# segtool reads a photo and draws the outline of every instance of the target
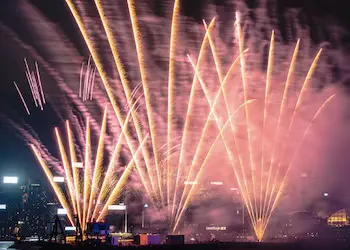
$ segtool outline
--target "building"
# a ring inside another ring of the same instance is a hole
[[[19,222],[21,219],[21,190],[19,184],[18,186],[18,181],[17,177],[5,177],[0,185],[0,202],[1,206],[0,217],[0,228],[1,238],[6,238],[17,237],[19,232]]]
[[[343,209],[336,211],[336,212],[329,216],[327,220],[327,224],[332,227],[339,227],[348,226],[350,225],[349,220],[349,216],[346,210],[344,209]]]
[[[21,233],[20,233],[22,237],[32,237],[30,236],[44,237],[46,234],[47,223],[50,219],[50,215],[47,206],[47,197],[45,191],[39,183],[29,183],[28,185],[22,186],[22,218]]]

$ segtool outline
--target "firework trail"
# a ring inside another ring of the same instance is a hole
[[[35,70],[31,71],[27,62],[26,57],[24,60],[26,69],[25,73],[27,78],[27,80],[31,90],[34,102],[36,106],[36,107],[40,106],[41,110],[43,110],[43,105],[46,103],[44,93],[43,91],[41,79],[37,62],[35,62]]]
[[[92,100],[95,80],[96,72],[95,68],[92,67],[91,62],[91,57],[89,57],[88,62],[85,69],[84,64],[85,63],[82,64],[80,72],[79,92],[79,97],[84,101],[88,100]]]
[[[95,220],[100,221],[104,216],[109,205],[116,201],[131,172],[132,168],[140,150],[148,137],[146,134],[143,142],[138,148],[127,166],[123,171],[119,179],[111,178],[110,173],[118,164],[115,160],[120,151],[120,140],[116,147],[116,152],[107,169],[108,175],[103,175],[102,169],[103,153],[103,146],[105,138],[106,123],[107,117],[107,109],[105,109],[101,126],[103,129],[100,135],[95,160],[95,166],[91,167],[91,138],[90,123],[88,118],[86,124],[86,147],[83,166],[83,169],[78,168],[78,163],[73,142],[73,137],[70,125],[67,120],[66,126],[68,141],[68,146],[69,156],[66,152],[59,130],[55,128],[56,137],[61,159],[64,169],[64,177],[66,181],[66,190],[62,190],[54,181],[52,172],[41,155],[41,153],[35,145],[31,144],[31,147],[39,163],[47,177],[60,203],[66,210],[69,221],[74,226],[72,218],[77,215],[83,230],[85,230],[88,222]],[[101,194],[97,195],[97,187],[102,184]],[[123,135],[119,135],[119,139],[125,136],[126,126],[123,126]],[[127,124],[131,111],[126,118],[125,124]],[[107,181],[111,184],[106,185]]]
[[[16,89],[20,97],[25,108],[28,115],[30,115],[30,112],[25,101],[21,92],[16,83],[17,82],[13,82]]]

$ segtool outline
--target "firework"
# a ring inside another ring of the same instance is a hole
[[[162,211],[167,211],[167,215],[168,227],[174,231],[194,192],[194,184],[190,190],[186,184],[191,182],[191,178],[198,179],[197,176],[205,163],[201,163],[199,155],[204,155],[204,159],[209,156],[212,150],[206,150],[203,143],[205,137],[212,132],[208,130],[211,119],[211,114],[214,114],[218,130],[221,131],[223,128],[218,116],[213,110],[217,105],[219,97],[223,90],[221,87],[216,95],[215,103],[211,102],[208,96],[208,89],[202,81],[200,86],[205,94],[208,105],[208,115],[205,121],[205,128],[201,134],[200,138],[200,142],[196,147],[196,151],[189,169],[184,168],[185,143],[189,133],[192,116],[192,110],[195,103],[195,93],[198,83],[198,77],[194,75],[182,139],[182,143],[175,145],[173,143],[175,138],[173,129],[174,111],[174,96],[175,81],[174,70],[176,50],[176,41],[178,27],[179,1],[175,1],[173,11],[173,16],[171,24],[171,33],[169,57],[168,92],[168,97],[167,128],[165,144],[166,152],[162,155],[157,154],[165,147],[159,147],[157,142],[159,134],[156,128],[148,81],[148,74],[144,62],[144,47],[139,29],[135,7],[133,1],[127,1],[130,17],[140,75],[141,85],[143,89],[150,139],[150,153],[143,147],[142,152],[144,163],[143,167],[140,162],[136,162],[136,167],[139,173],[141,180],[150,199],[157,208]],[[78,13],[76,8],[72,1],[66,1],[75,19],[92,56],[105,88],[118,120],[122,123],[121,110],[117,103],[110,86],[103,66],[97,54],[82,20]],[[100,1],[95,1],[113,56],[117,70],[120,76],[123,89],[127,102],[132,100],[124,68],[121,62],[117,46],[102,7]],[[209,43],[210,32],[214,26],[215,20],[214,18],[207,28],[202,44],[197,64],[194,69],[199,69],[201,63],[204,59],[204,55]],[[143,138],[142,131],[138,119],[138,114],[132,111],[131,113],[133,124],[135,128],[137,139],[139,143]],[[226,85],[224,83],[239,59],[237,57],[232,64],[228,73],[222,81],[222,85]],[[126,140],[131,150],[133,148],[130,136],[126,133]],[[180,154],[173,150],[177,148],[180,148]],[[242,107],[249,101],[247,100]],[[233,126],[230,120],[231,128]]]
[[[40,106],[41,110],[43,110],[43,106],[46,102],[43,90],[40,74],[38,64],[39,63],[35,62],[35,70],[30,69],[26,59],[24,59],[26,69],[25,73],[27,78],[28,83],[30,87],[35,105],[36,107]]]
[[[110,163],[106,174],[104,175],[102,169],[104,137],[106,128],[107,112],[107,107],[103,115],[102,128],[99,138],[98,146],[95,159],[95,166],[91,168],[91,135],[89,118],[86,122],[86,136],[85,155],[82,162],[78,162],[76,156],[71,127],[68,121],[66,123],[67,136],[68,140],[69,156],[67,155],[59,130],[55,128],[56,137],[64,171],[64,177],[66,181],[65,190],[63,190],[54,182],[52,173],[42,157],[37,147],[32,144],[30,145],[37,159],[45,173],[61,205],[66,209],[69,222],[74,226],[73,219],[76,215],[83,230],[86,229],[87,223],[95,220],[99,221],[103,219],[106,212],[107,207],[116,201],[121,191],[127,180],[139,152],[148,136],[147,134],[144,140],[134,154],[132,159],[126,167],[119,179],[110,175],[111,171],[118,165],[115,159],[119,156],[121,143],[121,138],[124,136],[130,114],[126,117],[126,121],[123,127],[123,132],[119,137],[116,147],[116,152]],[[98,187],[101,187],[98,196],[97,193]],[[135,106],[131,106],[132,111]],[[83,168],[79,167],[83,163]]]
[[[92,100],[96,73],[96,69],[92,67],[91,62],[91,57],[89,57],[88,62],[86,66],[86,68],[83,62],[81,68],[80,72],[79,91],[79,97],[84,101],[88,100]]]
[[[101,220],[106,212],[107,205],[116,199],[134,165],[146,194],[156,209],[167,216],[167,225],[174,233],[178,228],[183,215],[196,193],[206,171],[210,169],[209,162],[215,147],[223,147],[229,164],[232,168],[239,188],[258,240],[262,240],[270,218],[280,199],[290,169],[302,143],[316,118],[333,97],[325,98],[325,102],[311,115],[306,127],[294,133],[294,126],[300,122],[299,110],[304,109],[303,101],[320,55],[316,56],[302,87],[296,91],[290,87],[294,73],[299,49],[299,40],[292,57],[281,98],[272,94],[277,82],[273,77],[275,59],[274,32],[271,37],[266,76],[263,81],[256,81],[249,65],[249,55],[240,14],[236,13],[235,34],[235,57],[221,60],[221,47],[217,47],[219,38],[214,35],[215,18],[208,24],[204,21],[202,44],[192,50],[199,51],[196,59],[192,51],[187,60],[176,60],[186,53],[180,53],[180,1],[175,0],[169,30],[163,35],[170,38],[169,47],[163,55],[169,66],[166,73],[157,74],[148,63],[149,57],[139,16],[134,0],[127,0],[128,18],[117,25],[120,31],[113,30],[109,20],[111,13],[99,0],[95,2],[101,29],[92,29],[82,3],[66,0],[91,56],[86,66],[82,65],[80,71],[79,98],[75,98],[78,91],[68,83],[63,83],[62,79],[57,80],[64,91],[69,94],[73,102],[81,111],[86,120],[85,133],[78,127],[79,119],[75,117],[66,123],[69,157],[57,128],[56,135],[62,160],[62,170],[66,176],[66,192],[59,191],[57,187],[52,186],[62,206],[67,207],[71,217],[76,214],[85,229],[87,222],[94,219]],[[108,98],[96,87],[94,100],[100,110],[109,101],[116,115],[107,119],[105,110],[102,125],[94,123],[86,107],[80,102],[92,99],[94,76],[98,73]],[[111,52],[110,59],[114,63],[113,72],[121,79],[114,79],[106,73],[111,69],[103,64],[92,36],[96,32],[105,39]],[[113,172],[122,148],[126,148],[130,162],[117,182]],[[33,75],[28,69],[27,76],[34,100],[40,107],[39,94],[40,85],[32,81]],[[95,162],[91,163],[92,150],[90,126],[99,137]],[[85,137],[84,150],[75,145],[72,128],[80,129],[77,141]],[[46,174],[47,169],[37,143],[32,148]],[[192,82],[185,84],[179,76],[178,67],[190,75]],[[106,130],[107,126],[113,128],[112,136],[120,135],[115,145]],[[105,169],[103,162],[104,150],[112,156]],[[75,167],[78,158],[84,163],[84,170]],[[135,102],[140,102],[139,112],[133,108]],[[142,91],[143,97],[135,101],[138,91]],[[123,48],[117,42],[117,37],[125,43]],[[163,75],[165,79],[160,85],[158,81]],[[121,58],[132,61],[132,63],[122,62]],[[260,91],[261,96],[256,97],[254,93]],[[177,92],[181,92],[181,98],[177,98]],[[240,85],[239,91],[232,90]],[[301,134],[296,139],[295,134]],[[197,112],[201,108],[205,111]]]
[[[23,97],[22,93],[21,92],[16,83],[17,82],[13,82],[16,89],[18,93],[25,108],[28,115],[30,115],[30,112],[24,98]]]
[[[35,106],[37,107],[39,106],[41,110],[43,110],[43,106],[46,102],[43,89],[39,70],[38,64],[39,63],[35,62],[35,69],[33,70],[30,69],[27,61],[25,57],[24,59],[25,67],[26,68],[25,73],[32,95],[34,102]],[[23,96],[16,82],[14,82],[14,85],[18,93],[23,104],[28,115],[30,115],[30,112],[24,97]]]
[[[272,32],[268,57],[265,87],[259,105],[245,105],[245,125],[240,129],[236,129],[235,133],[243,135],[243,140],[233,140],[234,156],[230,159],[242,197],[248,211],[257,239],[262,241],[270,219],[281,197],[288,173],[298,155],[300,147],[316,119],[328,103],[333,99],[334,95],[328,96],[322,100],[316,111],[309,111],[313,114],[305,127],[296,132],[292,133],[297,121],[300,123],[299,113],[302,108],[306,110],[305,99],[306,93],[312,91],[309,85],[316,68],[322,49],[318,52],[311,66],[301,87],[298,91],[291,91],[290,84],[294,71],[299,49],[299,40],[297,43],[291,61],[281,98],[272,105],[272,88],[278,88],[272,78],[274,63],[274,55],[275,51],[274,40],[275,35],[273,30]],[[246,68],[247,61],[244,54],[240,57],[243,100],[248,100],[250,88],[246,77],[252,75]],[[240,14],[236,13],[236,35],[240,53],[244,50],[243,32],[240,21]],[[273,115],[277,106],[277,116]],[[239,159],[238,163],[233,158]],[[288,102],[290,107],[285,106]]]
[[[149,76],[145,64],[144,47],[135,8],[135,4],[132,0],[128,0],[127,5],[132,28],[131,32],[135,43],[136,53],[143,90],[149,131],[151,139],[150,144],[151,151],[149,152],[144,148],[142,152],[145,163],[145,169],[140,164],[137,168],[144,186],[148,195],[155,205],[163,210],[167,210],[169,226],[175,231],[184,211],[192,197],[196,185],[184,185],[188,183],[198,183],[206,160],[201,162],[199,155],[201,153],[205,160],[211,152],[216,140],[208,150],[204,151],[204,138],[211,133],[208,129],[212,116],[219,131],[240,189],[258,240],[262,240],[268,222],[282,191],[281,181],[288,171],[280,171],[279,163],[275,167],[275,149],[269,161],[268,178],[264,177],[267,146],[268,141],[266,128],[269,114],[268,106],[269,96],[273,81],[272,82],[274,43],[274,32],[272,32],[267,70],[264,99],[262,112],[263,116],[261,125],[256,122],[257,111],[247,107],[256,105],[245,105],[250,103],[249,96],[250,87],[248,81],[247,62],[245,56],[246,50],[244,40],[244,31],[241,26],[241,17],[237,11],[235,24],[239,55],[233,62],[227,74],[223,76],[220,62],[211,33],[215,22],[215,17],[210,23],[208,27],[204,21],[206,32],[200,50],[196,66],[189,56],[190,62],[194,70],[194,75],[189,98],[180,145],[174,145],[173,140],[175,138],[173,129],[174,113],[174,94],[175,84],[174,71],[179,13],[179,1],[174,2],[170,36],[167,108],[166,151],[163,158],[156,153],[161,149],[157,146],[159,134],[156,129],[149,84]],[[242,139],[238,140],[237,135],[243,129],[238,129],[232,119],[227,119],[234,139],[232,145],[223,135],[221,117],[215,109],[218,102],[219,96],[223,97],[224,107],[227,117],[231,117],[227,94],[223,87],[234,66],[239,59],[240,65],[240,70],[243,93],[242,102],[236,107],[244,107],[245,134],[243,144]],[[192,162],[187,169],[184,169],[185,145],[191,127],[189,127],[198,81],[209,107],[208,115],[195,151]],[[104,75],[102,80],[117,117],[121,121],[120,109],[114,97],[102,64],[95,50],[93,43],[75,6],[72,1],[66,0],[68,5],[77,23],[96,65],[100,75]],[[126,75],[114,38],[100,1],[95,1],[121,80],[126,99],[130,101],[130,92]],[[220,85],[213,103],[211,100],[209,90],[201,76],[200,69],[205,57],[205,50],[209,46],[211,50]],[[301,90],[292,116],[291,127],[297,110],[301,104],[301,100],[308,82],[313,74],[319,54],[312,65],[306,80]],[[134,127],[135,126],[139,144],[143,137],[136,114],[132,114]],[[289,71],[285,91],[288,91],[290,76],[293,72],[298,48],[298,42]],[[274,149],[280,139],[281,119],[279,118],[276,127],[276,135],[272,143]],[[255,141],[256,135],[251,131],[258,126],[263,128],[259,147]],[[284,103],[287,96],[283,95],[279,117],[284,116]],[[180,151],[178,155],[178,164],[174,157],[173,149],[179,147]],[[256,160],[259,153],[261,155],[260,160]],[[319,114],[320,109],[315,113]]]

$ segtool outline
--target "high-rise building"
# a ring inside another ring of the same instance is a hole
[[[18,181],[17,177],[4,177],[4,178],[0,185],[0,202],[1,206],[0,213],[0,233],[1,238],[6,238],[18,236],[19,228],[19,224],[21,213],[21,190],[19,184],[18,186]]]
[[[47,223],[49,220],[49,212],[47,208],[47,197],[45,191],[39,183],[30,183],[27,185],[22,187],[22,217],[21,236],[24,237],[36,236],[40,237],[44,237],[46,232]]]

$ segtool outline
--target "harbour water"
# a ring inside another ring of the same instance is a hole
[[[10,249],[8,248],[14,244],[14,242],[12,241],[0,241],[0,250]]]

